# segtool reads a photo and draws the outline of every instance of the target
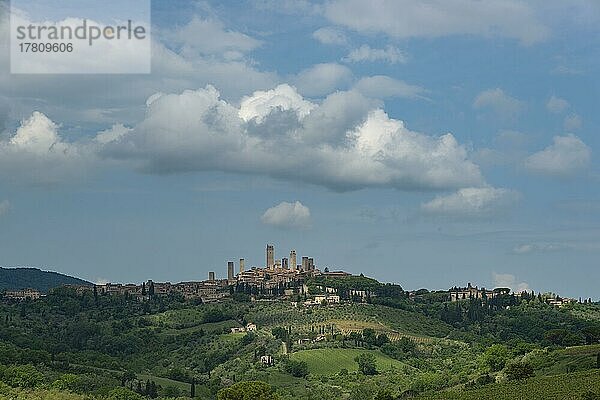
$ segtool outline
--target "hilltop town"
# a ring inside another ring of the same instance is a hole
[[[350,287],[346,287],[343,293],[337,287],[327,285],[328,279],[354,277],[346,271],[331,271],[326,267],[321,271],[317,266],[313,257],[302,256],[298,264],[296,250],[290,250],[289,257],[275,258],[275,247],[271,244],[266,244],[265,266],[253,266],[247,269],[244,258],[240,258],[237,267],[234,261],[226,261],[226,278],[218,278],[215,271],[208,272],[208,279],[200,281],[189,281],[174,283],[149,280],[140,284],[132,283],[109,283],[89,285],[65,285],[73,288],[80,293],[92,290],[97,294],[110,294],[124,295],[141,300],[147,300],[152,296],[180,295],[187,300],[196,300],[205,303],[219,302],[237,293],[247,295],[251,298],[292,299],[296,303],[301,303],[305,305],[334,304],[344,300],[367,302],[372,298],[378,296],[377,292],[360,280],[354,280]],[[492,289],[481,288],[468,283],[466,287],[455,286],[445,291],[448,301],[455,302],[472,299],[484,300],[509,295],[520,297],[524,294],[530,296],[529,292],[511,292],[510,288],[499,287]],[[5,298],[18,300],[38,299],[45,294],[30,287],[16,290],[6,290],[3,294]],[[539,297],[549,304],[559,306],[583,301],[548,293],[544,294],[538,293]],[[415,300],[424,292],[420,290],[405,292],[407,298]],[[312,285],[309,289],[309,281],[324,283]]]

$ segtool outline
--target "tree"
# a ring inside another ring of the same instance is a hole
[[[68,373],[63,375],[58,379],[52,383],[52,388],[63,391],[68,391],[75,392],[78,388],[81,380],[78,375]]]
[[[371,353],[362,353],[356,357],[355,360],[358,364],[359,370],[365,375],[375,375],[378,373],[376,367],[376,361],[375,356]]]
[[[158,397],[158,394],[156,384],[154,381],[151,381],[150,390],[147,394],[150,398],[154,398],[153,399]]]
[[[285,365],[285,371],[296,377],[306,377],[308,374],[308,367],[307,363],[303,361],[289,360],[288,360]]]
[[[154,398],[158,397],[157,388],[155,382],[148,379],[146,382],[146,387],[145,392],[146,396],[151,397],[149,398]]]
[[[181,392],[179,388],[171,385],[164,387],[161,394],[162,397],[175,398],[180,396]]]
[[[370,382],[362,382],[362,383],[354,387],[350,394],[349,400],[358,400],[373,399],[374,395],[376,394],[377,390],[374,384]]]
[[[14,387],[29,388],[33,388],[40,385],[43,381],[43,376],[33,365],[29,365],[14,366],[10,366],[5,369],[2,374],[2,381]]]
[[[483,362],[490,370],[494,372],[502,370],[505,367],[506,363],[510,357],[510,353],[508,349],[503,345],[497,344],[491,346],[484,352],[483,357]]]
[[[378,335],[377,336],[376,342],[375,344],[379,347],[383,346],[385,344],[390,342],[390,341],[387,335],[383,333],[382,333]]]
[[[582,338],[579,336],[565,329],[551,329],[544,334],[544,338],[551,343],[560,346],[571,346],[578,345],[582,343]]]
[[[596,359],[596,368],[600,369],[600,353],[598,353]]]
[[[129,371],[124,372],[122,376],[121,377],[121,386],[126,386],[127,382],[131,382],[136,379],[136,375],[134,372],[127,370]]]
[[[193,398],[195,397],[195,378],[192,378],[192,380],[190,390],[190,397]]]
[[[534,376],[534,370],[532,365],[527,362],[515,362],[508,365],[505,370],[508,380],[514,380],[525,379]]]
[[[349,340],[354,341],[355,346],[358,346],[361,341],[362,343],[363,338],[361,333],[357,332],[351,332],[348,337]]]
[[[279,400],[279,396],[274,391],[270,385],[261,381],[248,381],[237,383],[227,388],[221,389],[217,394],[217,400]]]
[[[286,340],[287,336],[287,331],[285,328],[281,327],[276,327],[272,328],[272,335],[276,338],[283,341]]]
[[[362,334],[364,340],[367,344],[372,345],[376,343],[377,335],[376,337],[376,332],[371,328],[364,328]]]
[[[109,392],[108,399],[111,400],[145,400],[140,394],[134,392],[129,389],[122,387],[118,387]]]
[[[596,400],[600,399],[600,395],[590,390],[588,390],[581,395],[581,399],[584,400]]]
[[[376,395],[374,399],[375,400],[394,400],[394,398],[392,394],[389,390],[379,390]]]

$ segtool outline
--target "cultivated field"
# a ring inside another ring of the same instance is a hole
[[[298,351],[290,355],[291,358],[298,361],[306,361],[310,373],[317,375],[329,375],[338,373],[343,369],[350,371],[358,371],[358,365],[354,359],[362,353],[371,353],[375,355],[378,370],[380,371],[405,368],[405,364],[399,361],[393,359],[376,350],[348,349],[339,349],[326,348],[322,349],[315,349]]]

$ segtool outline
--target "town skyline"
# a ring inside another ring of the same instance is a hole
[[[216,295],[218,289],[223,290],[229,286],[233,286],[249,284],[262,287],[265,283],[275,288],[281,283],[299,282],[303,286],[306,279],[315,276],[326,276],[335,277],[358,276],[375,279],[380,282],[401,286],[405,290],[413,294],[424,289],[435,292],[448,292],[451,302],[472,298],[476,299],[493,298],[497,293],[508,294],[535,293],[535,290],[528,287],[505,285],[500,284],[489,286],[478,284],[472,285],[470,279],[465,286],[452,282],[445,288],[433,288],[424,286],[417,288],[408,288],[400,282],[381,279],[367,275],[363,272],[353,273],[335,267],[323,266],[320,270],[313,257],[300,255],[301,264],[296,264],[299,252],[294,249],[289,249],[289,257],[276,258],[276,248],[274,244],[267,243],[264,252],[263,264],[246,264],[246,257],[240,257],[235,261],[225,260],[226,267],[219,269],[209,270],[204,278],[196,277],[182,280],[170,279],[159,281],[147,277],[137,281],[112,281],[90,282],[104,293],[136,293],[140,295],[146,292],[147,284],[158,285],[158,293],[166,294],[172,290],[184,294],[188,299],[200,294],[211,296],[210,300],[218,300],[222,299],[221,295]],[[540,288],[537,293],[550,297],[549,304],[560,306],[580,299],[593,300],[593,297],[577,296],[569,297],[551,290]],[[21,291],[16,291],[13,297],[18,298],[22,297],[39,298],[40,294],[17,294]]]

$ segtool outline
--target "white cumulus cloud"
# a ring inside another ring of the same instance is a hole
[[[266,210],[260,220],[265,224],[288,229],[305,229],[310,227],[311,223],[311,216],[309,208],[304,205],[301,202],[297,201],[293,203],[287,202],[283,202]]]
[[[246,96],[242,99],[240,107],[239,116],[246,122],[254,118],[259,123],[274,110],[278,109],[282,111],[293,110],[301,120],[307,116],[316,105],[303,99],[294,88],[286,84],[282,84],[271,90],[263,91],[257,91],[251,96]]]
[[[0,177],[6,180],[18,182],[30,182],[36,184],[52,184],[65,181],[78,176],[84,171],[86,165],[93,161],[94,155],[87,146],[65,141],[59,134],[59,126],[42,113],[36,111],[28,118],[24,119],[14,133],[6,140],[0,140]]]
[[[94,139],[97,142],[101,144],[106,144],[117,140],[126,134],[132,129],[126,127],[122,124],[115,124],[109,129],[99,132]]]
[[[463,188],[452,194],[439,196],[428,202],[421,205],[422,211],[428,214],[455,217],[472,217],[489,216],[504,210],[507,207],[515,203],[519,199],[519,194],[512,190],[500,188],[484,187],[479,188]]]
[[[138,168],[145,172],[160,173],[213,170],[264,175],[281,179],[307,182],[338,190],[351,190],[369,187],[390,187],[402,190],[439,189],[452,189],[470,186],[480,186],[485,183],[477,165],[470,161],[467,149],[458,143],[453,135],[431,136],[407,129],[402,121],[391,118],[382,110],[380,102],[364,96],[355,90],[333,93],[317,104],[306,101],[290,86],[280,87],[267,91],[257,91],[243,100],[240,108],[222,99],[214,86],[203,89],[185,91],[179,94],[162,94],[147,105],[146,117],[117,139],[105,144],[100,153],[105,157],[136,161]]]
[[[499,273],[493,272],[492,274],[494,287],[509,288],[514,292],[518,293],[531,290],[529,284],[525,282],[519,282],[515,276],[516,275],[506,273],[506,274]]]
[[[553,144],[538,152],[533,154],[526,159],[524,164],[527,170],[533,173],[557,177],[565,177],[573,175],[585,169],[589,166],[591,159],[591,149],[580,139],[577,136],[571,135],[565,136],[555,136],[553,140]]]

